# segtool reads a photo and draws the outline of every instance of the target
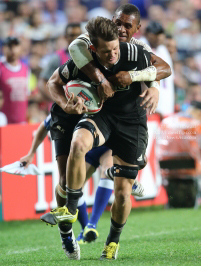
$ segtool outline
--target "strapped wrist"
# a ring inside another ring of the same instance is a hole
[[[159,90],[157,91],[160,91],[160,86],[157,81],[154,81],[150,82],[150,83],[148,87],[149,88],[153,87]]]
[[[133,70],[129,71],[129,72],[132,82],[136,82],[149,81],[154,81],[156,78],[157,71],[155,67],[154,66],[150,66],[142,70],[137,71]]]

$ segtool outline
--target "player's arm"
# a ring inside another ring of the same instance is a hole
[[[162,79],[166,78],[170,76],[172,72],[170,66],[162,59],[154,54],[153,53],[151,47],[145,43],[140,40],[133,38],[131,39],[131,43],[133,43],[142,46],[145,50],[149,52],[151,57],[151,64],[156,67],[157,70],[156,81],[160,81]]]
[[[114,94],[114,89],[112,84],[106,79],[102,73],[96,66],[92,56],[89,50],[91,44],[90,41],[89,36],[86,34],[82,34],[69,45],[69,51],[72,58],[77,67],[96,84],[98,85],[97,89],[98,89],[99,96],[102,100],[106,100],[108,98],[113,96]]]
[[[56,102],[64,111],[65,112],[69,114],[81,114],[87,112],[87,108],[84,104],[84,100],[80,97],[76,97],[77,101],[78,102],[74,103],[74,96],[72,92],[70,99],[67,100],[65,94],[63,87],[65,85],[70,81],[70,77],[71,77],[69,70],[69,66],[68,61],[67,63],[63,65],[55,71],[48,81],[47,86],[48,89],[50,93],[52,100]]]
[[[171,68],[170,68],[169,64],[165,62],[162,58],[159,57],[154,54],[151,54],[151,62],[153,66],[157,69],[156,81],[159,81],[168,77],[172,74]]]
[[[48,132],[48,131],[45,126],[45,122],[42,122],[38,128],[35,135],[34,136],[31,147],[27,155],[21,158],[20,161],[22,163],[24,163],[25,167],[26,169],[32,161],[35,153],[39,145],[42,143],[46,136]]]
[[[155,111],[158,105],[159,98],[160,82],[156,81],[151,81],[153,82],[145,82],[146,86],[147,84],[148,89],[143,92],[143,93],[139,96],[143,98],[143,100],[140,105],[143,106],[144,109],[146,109],[150,108],[150,114],[155,113]],[[144,68],[145,69],[150,66],[151,62],[151,56],[149,52],[141,48],[141,46],[138,46],[139,65],[140,68]]]
[[[156,76],[154,80],[148,79],[144,73],[146,73],[146,70],[141,71],[143,72],[135,73],[136,72],[135,70],[127,71],[121,71],[113,76],[112,76],[110,80],[114,85],[124,87],[129,85],[133,82],[138,81],[159,81],[162,79],[169,77],[171,74],[171,69],[169,65],[163,60],[159,57],[154,54],[153,53],[149,45],[146,44],[139,40],[133,38],[131,42],[131,45],[135,44],[139,45],[150,54],[150,61],[152,66],[155,67],[156,72]],[[151,86],[152,86],[157,83],[152,83]],[[136,74],[137,75],[137,79],[139,80],[136,80]]]

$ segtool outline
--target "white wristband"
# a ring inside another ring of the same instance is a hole
[[[148,87],[150,88],[153,87],[159,90],[157,91],[160,91],[160,86],[158,82],[157,81],[154,81],[150,82],[150,83]]]
[[[157,71],[155,67],[154,66],[150,66],[142,70],[138,71],[133,70],[129,71],[129,73],[131,77],[132,82],[136,82],[149,81],[154,81],[156,78]]]

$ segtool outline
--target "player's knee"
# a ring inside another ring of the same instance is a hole
[[[88,142],[85,140],[81,138],[76,138],[72,140],[71,147],[71,154],[72,154],[74,158],[79,158],[85,156],[86,153],[90,150],[90,146]]]
[[[115,195],[115,200],[117,201],[118,205],[124,206],[129,199],[130,201],[130,194],[128,190],[127,192],[127,190],[123,188],[118,188],[120,189],[116,188],[114,193]]]

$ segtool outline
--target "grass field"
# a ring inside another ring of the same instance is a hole
[[[99,260],[102,249],[109,230],[110,220],[110,216],[109,212],[105,212],[99,223],[98,230],[100,235],[96,243],[81,245],[81,261],[71,261],[67,259],[62,249],[57,227],[52,228],[39,221],[9,222],[0,222],[0,265],[5,266],[18,265],[35,266],[40,265],[44,266],[83,265],[126,265],[169,265],[201,265],[201,209],[196,210],[190,209],[185,210],[183,209],[165,210],[159,209],[147,209],[133,210],[125,227],[121,237],[119,255],[117,260],[111,262]],[[78,222],[74,226],[74,231],[77,236],[80,228]]]

